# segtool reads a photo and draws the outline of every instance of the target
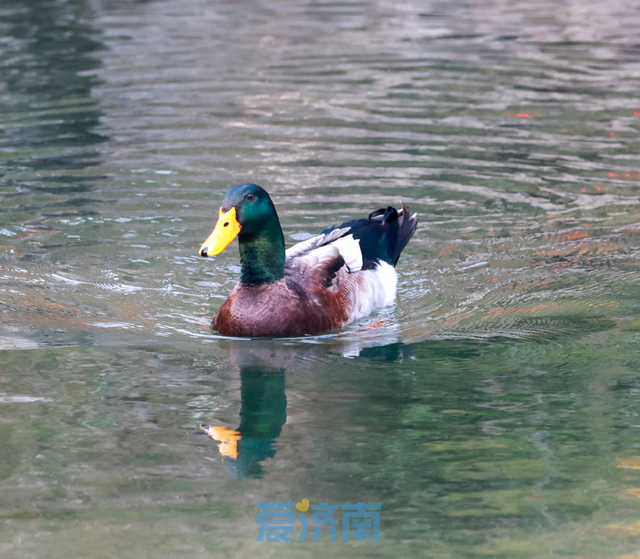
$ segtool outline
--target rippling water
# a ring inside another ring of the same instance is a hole
[[[272,552],[291,556],[524,557],[638,557],[640,514],[638,428],[640,373],[638,368],[640,187],[638,130],[640,123],[640,8],[633,2],[430,2],[156,1],[142,2],[6,0],[0,8],[0,552],[8,557],[245,557]],[[328,336],[286,341],[225,341],[208,330],[209,319],[237,281],[240,263],[234,246],[214,259],[198,259],[196,251],[213,226],[220,201],[230,185],[255,181],[273,194],[288,244],[329,226],[404,200],[420,217],[419,229],[400,260],[398,304]],[[382,503],[380,544],[301,543],[283,547],[256,543],[255,502],[300,501]]]

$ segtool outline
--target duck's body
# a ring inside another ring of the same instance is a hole
[[[391,207],[372,213],[369,218],[346,223],[284,250],[284,241],[277,214],[268,194],[260,187],[251,184],[234,187],[225,195],[216,229],[199,250],[201,255],[219,254],[235,236],[239,237],[242,268],[241,279],[213,319],[212,327],[222,335],[249,337],[289,337],[321,333],[338,328],[369,314],[376,308],[392,304],[395,299],[397,276],[394,268],[403,249],[415,231],[417,220],[415,215],[410,215],[405,204],[400,212]]]
[[[309,265],[303,258],[293,258],[285,267],[285,274],[283,278],[265,285],[246,286],[239,282],[214,317],[212,325],[215,330],[226,336],[259,337],[263,336],[280,337],[291,337],[306,334],[317,334],[341,327],[361,317],[369,314],[376,308],[392,304],[395,298],[397,278],[393,267],[383,262],[378,269],[350,273],[344,265],[337,272],[330,285],[326,285],[326,267]]]

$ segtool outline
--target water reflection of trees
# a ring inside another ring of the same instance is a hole
[[[290,470],[299,473],[300,463],[307,464],[308,482],[297,479],[293,490],[313,502],[346,500],[383,501],[387,512],[386,529],[400,537],[411,537],[404,511],[411,510],[412,520],[445,545],[455,545],[447,536],[464,531],[488,545],[493,528],[507,522],[524,538],[531,523],[562,532],[562,527],[590,521],[594,513],[619,507],[621,468],[635,467],[633,411],[636,380],[615,384],[620,375],[635,379],[631,370],[614,372],[609,364],[617,359],[623,369],[624,353],[593,350],[594,337],[550,340],[433,340],[410,346],[398,344],[362,349],[331,348],[323,343],[309,350],[300,344],[290,346],[274,341],[231,342],[227,349],[242,378],[241,410],[234,457],[219,445],[228,467],[237,477],[262,477],[285,481]],[[298,419],[285,429],[284,370],[289,380],[290,416]],[[592,485],[604,479],[617,489]],[[607,347],[607,337],[602,335],[600,349]],[[620,413],[620,399],[626,398],[624,413]],[[614,461],[623,455],[632,457],[626,461]],[[281,455],[278,463],[266,460]],[[295,440],[295,449],[286,448]]]
[[[100,122],[101,111],[96,100],[92,98],[91,91],[98,82],[94,72],[100,65],[100,60],[95,54],[103,48],[99,38],[99,32],[88,23],[91,13],[90,7],[84,1],[60,2],[49,0],[35,0],[28,2],[9,0],[3,3],[3,35],[5,39],[0,48],[0,84],[5,88],[0,104],[3,113],[10,124],[0,128],[0,148],[7,150],[9,156],[1,164],[4,185],[10,187],[19,183],[19,194],[25,190],[57,195],[72,194],[89,190],[95,178],[77,172],[99,162],[99,154],[92,146],[105,141],[105,136],[95,131]]]

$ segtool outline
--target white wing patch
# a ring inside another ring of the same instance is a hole
[[[363,263],[362,253],[360,247],[360,240],[354,238],[351,233],[332,242],[331,245],[337,248],[345,263],[348,268],[350,273],[354,273],[359,271],[362,269]]]
[[[286,260],[305,254],[324,245],[326,245],[339,238],[351,229],[349,228],[339,228],[329,232],[329,233],[317,235],[293,246],[286,250],[285,255]]]
[[[307,265],[313,267],[323,261],[337,258],[339,254],[344,260],[351,274],[360,271],[363,265],[363,261],[362,254],[359,243],[359,239],[354,239],[353,234],[345,235],[351,228],[338,228],[326,234],[318,235],[295,245],[287,250],[285,254],[287,260],[294,258],[300,258],[304,260]]]

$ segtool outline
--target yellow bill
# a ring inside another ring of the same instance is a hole
[[[240,225],[237,221],[235,207],[232,207],[226,214],[220,207],[219,218],[213,231],[200,248],[199,253],[202,257],[219,255],[233,240],[237,236],[241,229]]]

